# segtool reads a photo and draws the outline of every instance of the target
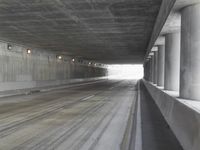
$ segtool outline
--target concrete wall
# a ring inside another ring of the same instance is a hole
[[[165,91],[161,90],[157,87],[148,82],[144,81],[143,82],[152,97],[155,101],[161,112],[171,128],[175,134],[177,138],[185,150],[200,150],[200,102],[198,101],[194,101],[182,99],[177,98],[172,95],[169,91]]]
[[[72,62],[70,57],[65,57],[61,60],[57,59],[57,55],[55,53],[48,51],[33,49],[31,54],[27,54],[27,47],[20,46],[12,44],[12,50],[8,50],[7,45],[9,44],[4,42],[0,42],[0,91],[19,89],[39,87],[45,86],[49,86],[63,84],[70,82],[73,80],[98,77],[105,76],[107,71],[106,68],[95,67],[90,65],[77,62]]]

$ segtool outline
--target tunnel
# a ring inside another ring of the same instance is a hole
[[[200,0],[0,0],[0,150],[200,150]]]

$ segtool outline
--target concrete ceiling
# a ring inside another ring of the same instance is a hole
[[[68,55],[77,56],[82,57],[86,59],[98,61],[104,63],[139,63],[143,62],[147,47],[162,0],[0,0],[0,39],[34,47],[37,48],[45,49]]]

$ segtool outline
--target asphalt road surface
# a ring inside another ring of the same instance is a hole
[[[0,150],[120,150],[126,129],[132,107],[136,99],[136,81],[103,81],[100,82],[62,89],[29,95],[9,97],[0,99]]]

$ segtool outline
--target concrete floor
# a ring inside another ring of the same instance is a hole
[[[132,104],[134,104],[136,97],[135,81],[125,81],[121,82],[111,81],[105,81],[100,83],[96,83],[91,85],[85,85],[42,93],[33,94],[33,95],[9,97],[0,99],[0,150],[49,150],[47,149],[56,150],[120,150],[126,128]]]

